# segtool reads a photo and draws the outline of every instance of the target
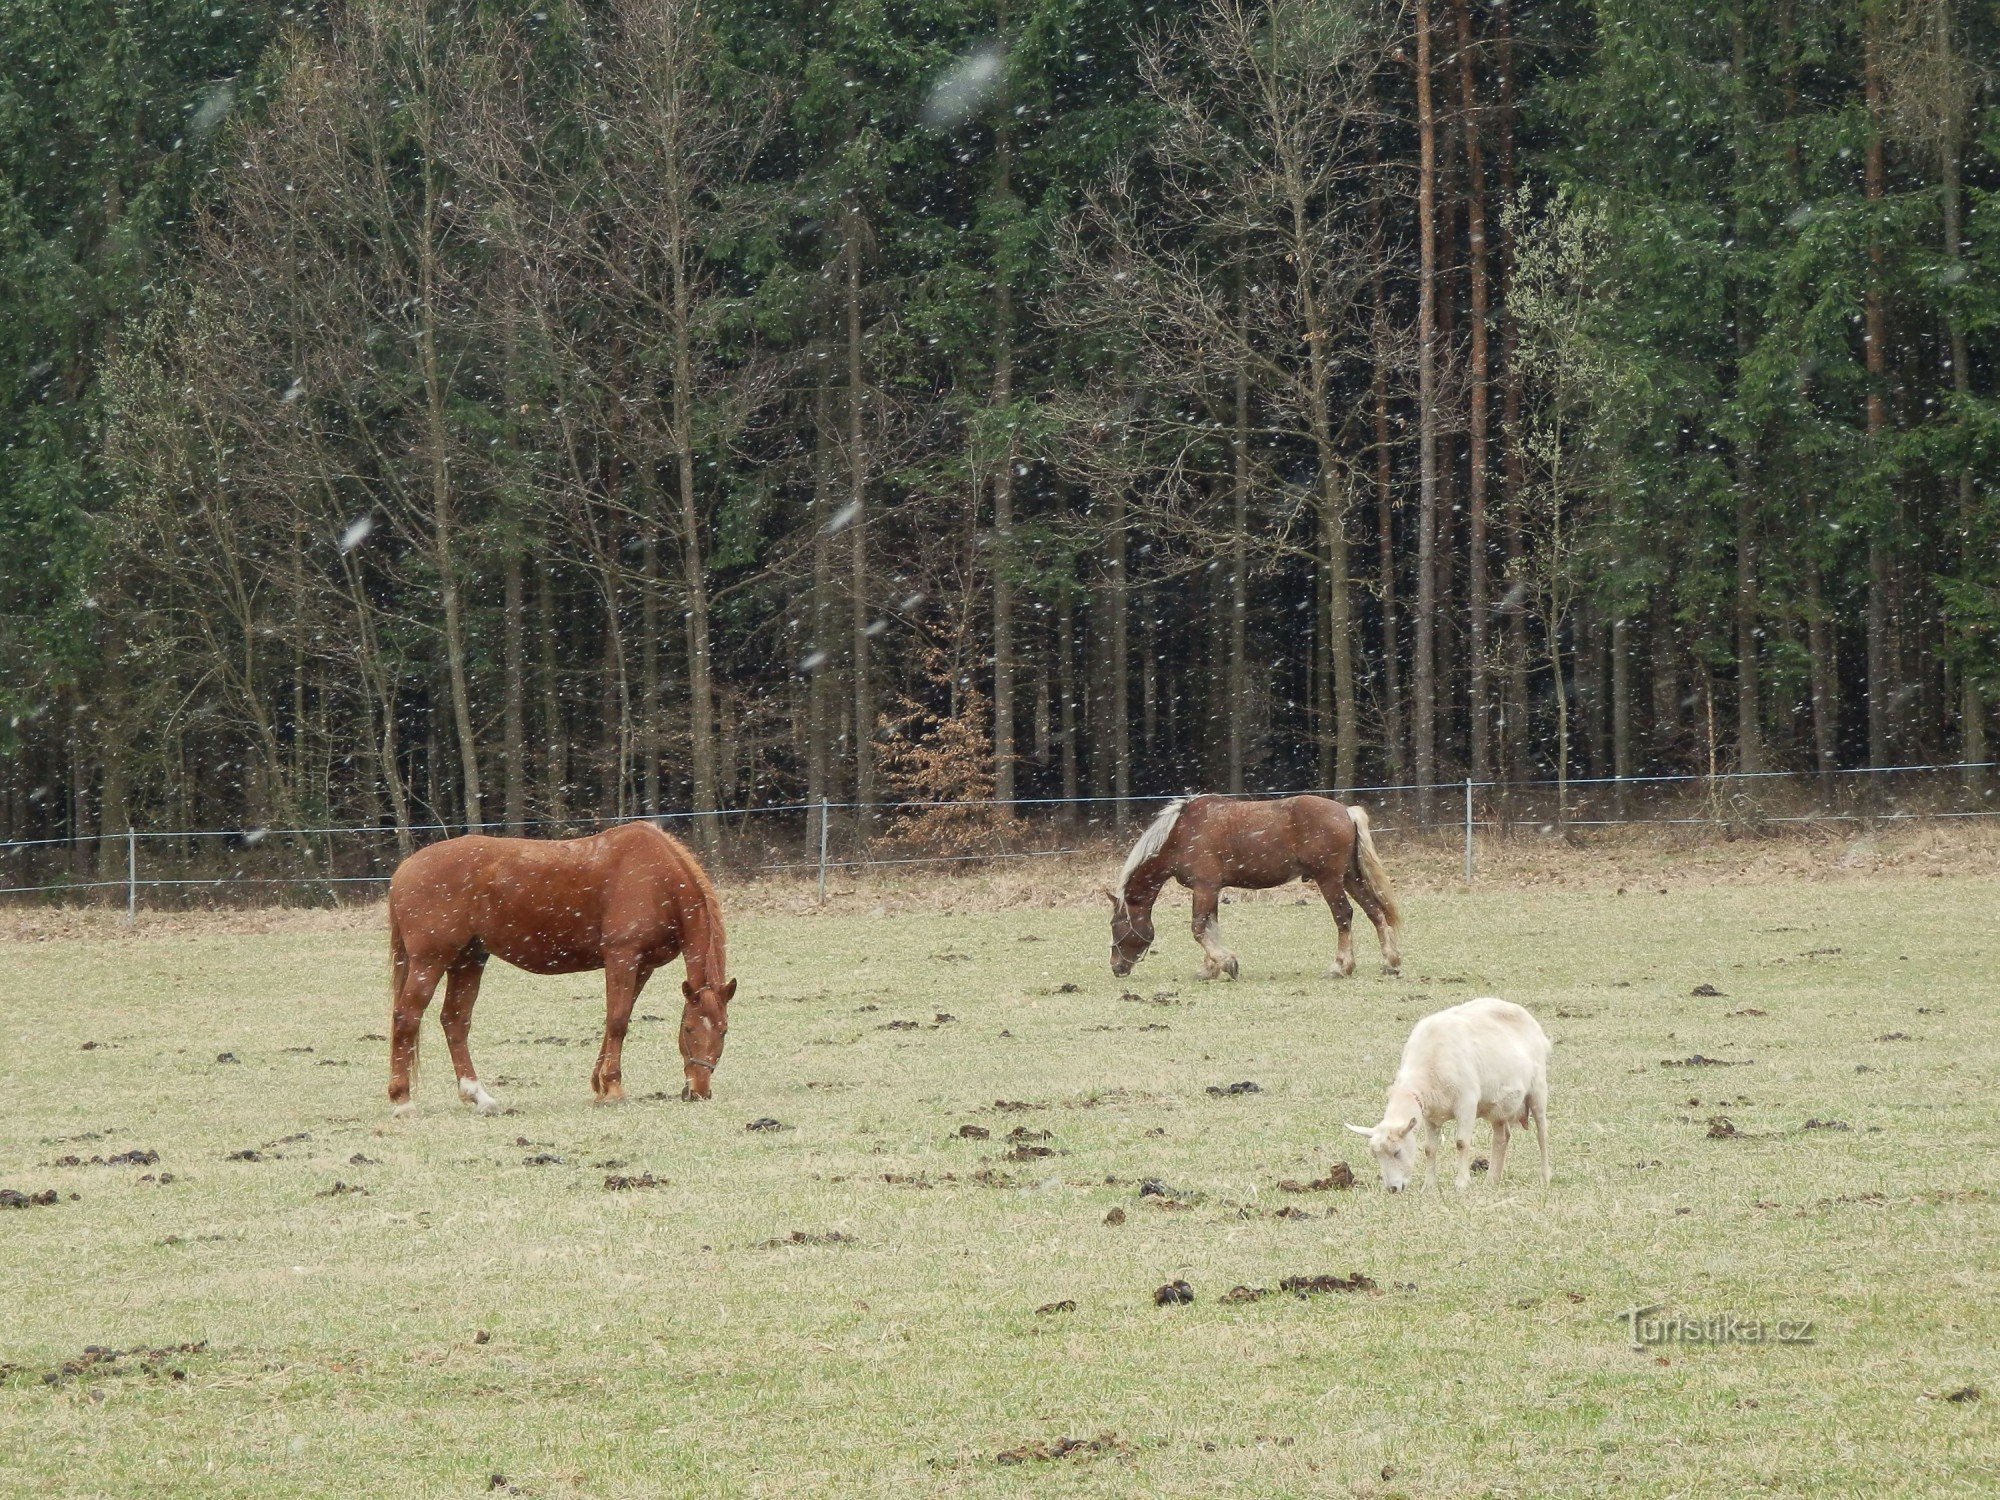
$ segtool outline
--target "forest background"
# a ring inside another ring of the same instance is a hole
[[[1985,762],[2000,673],[2000,124],[1992,109],[2000,15],[1962,0],[1757,0],[1690,6],[1647,0],[1191,0],[842,0],[347,0],[306,7],[230,0],[3,0],[0,25],[0,829],[122,859],[124,828],[278,825],[486,826],[813,801],[868,807],[915,796],[1114,797],[1206,790]]]

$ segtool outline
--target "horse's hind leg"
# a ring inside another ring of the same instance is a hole
[[[1352,906],[1338,877],[1321,877],[1316,883],[1331,911],[1338,930],[1337,950],[1331,972],[1334,977],[1347,977],[1352,975],[1355,966],[1352,932]]]
[[[1346,876],[1345,887],[1369,918],[1378,936],[1384,972],[1393,975],[1400,973],[1400,954],[1394,929],[1388,924],[1386,912],[1370,887],[1357,871],[1350,870]]]
[[[1226,975],[1233,980],[1239,976],[1239,962],[1236,955],[1221,942],[1218,916],[1219,886],[1196,886],[1193,891],[1193,934],[1205,953],[1205,964],[1197,977],[1202,980],[1212,980]]]
[[[389,1098],[397,1114],[412,1112],[411,1087],[416,1064],[421,1020],[445,971],[445,964],[429,959],[405,958],[397,964],[400,981],[394,1000],[390,1054]]]
[[[469,1049],[469,1029],[483,974],[484,958],[463,957],[450,969],[441,1019],[462,1099],[483,1114],[497,1113],[501,1107],[479,1082]]]

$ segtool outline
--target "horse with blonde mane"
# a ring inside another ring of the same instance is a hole
[[[1199,978],[1238,977],[1239,958],[1220,942],[1218,911],[1220,891],[1228,887],[1266,890],[1300,878],[1316,885],[1330,908],[1339,933],[1332,974],[1343,978],[1354,970],[1351,894],[1376,927],[1386,973],[1398,973],[1400,913],[1372,840],[1367,812],[1321,796],[1299,795],[1268,801],[1205,795],[1171,802],[1153,821],[1127,855],[1116,890],[1106,892],[1113,904],[1111,964],[1114,975],[1126,976],[1155,940],[1151,909],[1169,878],[1193,890],[1192,930],[1206,957]]]
[[[622,1047],[636,1000],[654,971],[677,957],[685,958],[684,1007],[679,1036],[685,1079],[683,1100],[707,1100],[727,1032],[727,1006],[737,987],[727,976],[726,937],[714,885],[692,853],[655,824],[635,821],[583,838],[558,841],[467,835],[429,846],[403,860],[392,876],[389,910],[394,992],[388,1095],[398,1114],[408,1113],[421,1019],[441,979],[448,983],[441,1019],[462,1100],[487,1114],[500,1106],[478,1079],[469,1050],[469,1023],[489,955],[536,974],[555,975],[603,969],[606,979],[606,1028],[591,1083],[599,1102],[622,1099]]]

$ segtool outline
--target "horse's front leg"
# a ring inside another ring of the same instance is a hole
[[[622,1086],[622,1047],[637,998],[648,972],[638,955],[627,953],[606,953],[604,967],[606,982],[606,1024],[600,1052],[592,1077],[592,1091],[600,1103],[625,1098]]]
[[[1204,965],[1197,977],[1204,981],[1226,976],[1232,979],[1238,978],[1239,966],[1237,956],[1220,941],[1218,911],[1220,886],[1202,884],[1193,887],[1193,934],[1205,953]]]

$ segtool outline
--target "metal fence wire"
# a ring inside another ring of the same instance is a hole
[[[868,868],[976,865],[1072,855],[1129,840],[1170,798],[1149,796],[914,801],[874,804],[827,800],[691,812],[485,824],[482,831],[451,823],[163,830],[134,827],[96,837],[0,841],[0,897],[19,902],[123,901],[128,918],[136,918],[143,892],[171,893],[182,905],[288,892],[324,902],[386,884],[405,847],[473,831],[549,837],[573,836],[624,821],[649,820],[680,834],[722,872],[811,879],[823,901],[833,873]],[[1474,781],[1258,791],[1254,798],[1323,794],[1370,807],[1376,834],[1462,842],[1465,882],[1476,881],[1479,839],[1633,825],[1776,831],[1788,825],[1882,824],[2000,817],[1998,761],[1836,770],[1828,773],[1758,772],[1520,781]]]

